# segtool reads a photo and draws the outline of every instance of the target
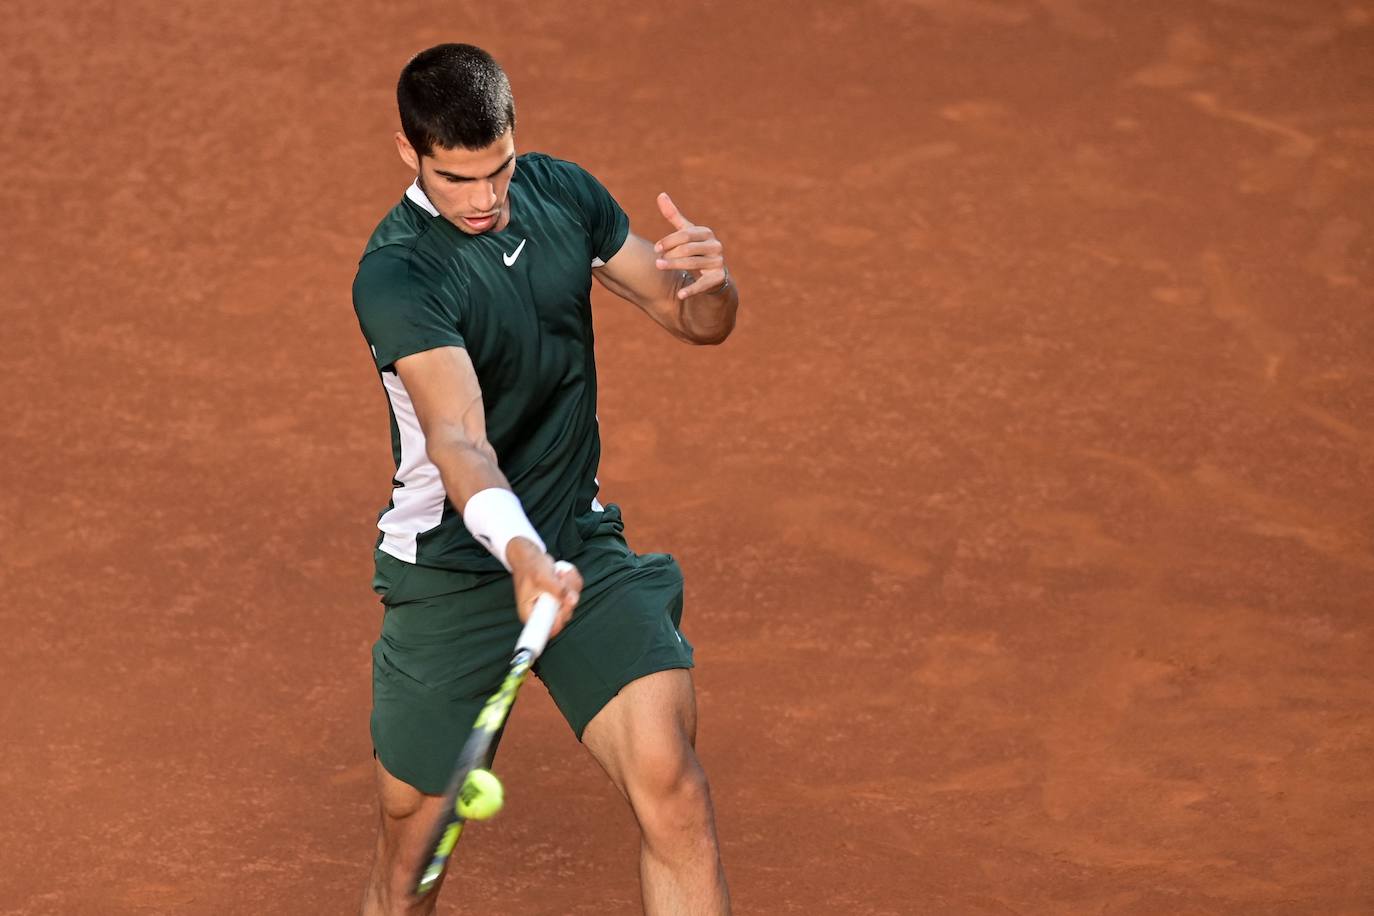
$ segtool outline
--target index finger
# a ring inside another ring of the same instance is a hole
[[[583,586],[584,582],[580,572],[573,564],[566,561],[558,561],[554,566],[555,574],[558,578],[560,585],[566,589],[565,595],[575,604],[580,597],[580,592]]]
[[[558,561],[553,568],[562,590],[561,596],[556,596],[551,593],[545,594],[560,602],[551,630],[550,637],[558,635],[570,620],[574,609],[579,601],[583,580],[581,575],[574,565],[565,561]]]
[[[678,209],[666,191],[658,195],[657,202],[661,213],[676,229],[685,229],[693,225]]]
[[[655,252],[663,252],[684,244],[695,241],[706,241],[712,234],[708,227],[690,225],[686,228],[675,231],[655,242]]]

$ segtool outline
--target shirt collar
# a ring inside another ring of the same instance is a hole
[[[432,216],[436,217],[440,216],[439,212],[433,205],[425,193],[420,187],[417,178],[407,190],[404,195]]]

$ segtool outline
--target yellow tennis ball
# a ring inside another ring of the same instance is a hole
[[[502,784],[494,774],[485,769],[473,769],[466,777],[457,799],[457,813],[466,819],[484,820],[492,817],[500,811],[504,802],[504,792]]]

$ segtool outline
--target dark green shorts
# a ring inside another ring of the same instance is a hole
[[[440,794],[481,706],[502,682],[521,626],[515,613],[512,578],[505,573],[475,575],[413,565],[377,551],[375,587],[385,605],[381,633],[373,649],[373,708],[370,727],[375,751],[389,773],[429,794]],[[577,556],[569,557],[584,578],[584,588],[571,622],[548,646],[534,668],[579,739],[588,723],[626,684],[659,670],[693,667],[693,649],[678,630],[682,613],[683,579],[676,561],[668,554],[635,555],[625,543],[619,508],[608,505],[598,528]]]

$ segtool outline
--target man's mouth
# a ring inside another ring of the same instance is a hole
[[[495,222],[500,211],[477,217],[463,216],[462,219],[470,228],[477,230],[484,230],[490,228]]]

